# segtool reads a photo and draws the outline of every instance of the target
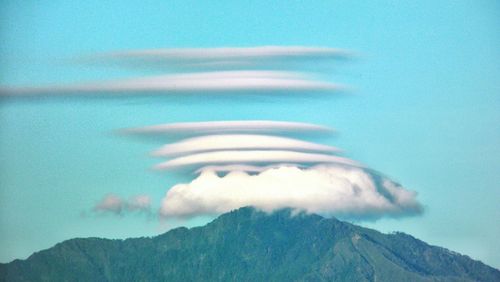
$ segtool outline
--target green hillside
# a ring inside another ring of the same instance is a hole
[[[333,219],[327,219],[317,215],[300,214],[292,216],[290,210],[281,210],[270,215],[247,207],[224,214],[205,226],[190,229],[178,228],[152,238],[139,238],[120,240],[92,238],[68,240],[46,250],[35,253],[26,260],[16,260],[10,263],[0,265],[0,281],[500,281],[500,271],[464,256],[439,247],[431,246],[404,233],[386,234]]]

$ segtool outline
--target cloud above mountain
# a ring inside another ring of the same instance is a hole
[[[288,207],[328,215],[362,218],[377,218],[385,216],[398,216],[419,214],[423,210],[416,198],[416,193],[407,189],[356,161],[342,155],[342,151],[334,146],[312,142],[310,138],[298,139],[307,135],[332,133],[332,128],[309,123],[263,120],[237,120],[233,121],[207,121],[164,124],[121,130],[125,134],[158,136],[168,142],[153,152],[153,156],[165,158],[154,168],[198,174],[191,182],[174,185],[166,193],[159,210],[161,217],[188,217],[219,214],[243,206],[253,206],[268,211]],[[151,94],[168,95],[244,95],[250,93],[292,96],[296,94],[335,93],[346,88],[341,85],[332,82],[320,73],[328,69],[320,66],[331,66],[334,60],[352,57],[352,52],[333,48],[294,46],[261,46],[247,47],[196,48],[136,50],[98,54],[81,58],[74,62],[158,67],[163,72],[159,75],[78,84],[43,87],[4,89],[0,93],[4,95],[147,95]],[[94,212],[121,214],[146,211],[151,211],[151,199],[144,194],[127,199],[109,193],[94,208]]]
[[[224,176],[218,176],[214,171],[205,170],[195,179],[189,183],[176,185],[167,191],[160,208],[160,214],[165,217],[191,217],[201,215],[212,215],[222,213],[243,206],[253,206],[268,211],[289,207],[309,212],[347,217],[366,218],[377,218],[385,216],[393,216],[414,215],[422,212],[422,208],[416,199],[416,193],[406,189],[387,178],[365,169],[338,165],[319,165],[303,169],[296,167],[287,166],[271,168],[254,175],[239,171],[233,171]]]
[[[198,175],[190,183],[179,183],[168,190],[162,201],[159,213],[164,218],[186,218],[205,215],[217,215],[244,206],[252,206],[268,211],[284,208],[292,208],[313,213],[360,219],[375,219],[386,216],[395,217],[420,214],[422,209],[415,192],[406,189],[397,183],[356,161],[340,155],[341,150],[333,146],[292,138],[287,135],[291,132],[295,135],[307,133],[331,133],[332,129],[321,125],[293,122],[248,120],[250,121],[219,121],[179,123],[158,125],[126,130],[126,133],[163,135],[173,137],[181,137],[153,152],[154,156],[168,159],[155,166],[156,169],[171,170],[178,172],[193,172]]]

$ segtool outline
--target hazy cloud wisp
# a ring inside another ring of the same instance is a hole
[[[121,197],[115,194],[110,193],[104,196],[94,207],[93,211],[100,213],[110,213],[118,215],[122,215],[127,212],[138,212],[151,213],[151,198],[147,195],[139,195],[133,196],[128,199],[121,198]]]

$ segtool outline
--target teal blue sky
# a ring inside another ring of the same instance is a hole
[[[36,85],[144,75],[145,71],[71,64],[67,59],[78,55],[117,50],[180,47],[198,47],[284,45],[322,46],[344,48],[359,52],[358,59],[339,63],[327,79],[354,86],[353,94],[343,96],[263,98],[259,97],[209,99],[200,95],[187,99],[165,98],[133,98],[123,99],[77,98],[3,99],[0,103],[0,262],[6,262],[16,258],[25,258],[32,253],[73,237],[96,237],[121,238],[159,234],[174,226],[142,215],[122,216],[96,216],[89,211],[104,194],[112,192],[126,197],[143,193],[151,195],[156,208],[168,188],[181,181],[189,181],[183,176],[147,170],[157,162],[146,155],[159,144],[126,138],[111,133],[118,128],[182,121],[254,119],[302,121],[332,126],[341,132],[336,138],[321,141],[346,149],[348,156],[380,171],[418,193],[426,212],[420,216],[359,223],[383,231],[403,231],[427,242],[460,252],[500,268],[500,224],[500,145],[500,48],[500,5],[495,1],[150,1],[5,1],[0,4],[0,85]],[[196,225],[208,219],[195,219],[181,224]]]

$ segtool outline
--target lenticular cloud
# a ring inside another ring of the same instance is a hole
[[[203,214],[219,214],[243,206],[253,206],[268,211],[289,207],[310,212],[332,215],[362,218],[377,218],[385,215],[396,216],[420,213],[422,208],[416,200],[416,193],[405,189],[398,184],[386,178],[364,169],[351,167],[332,165],[319,165],[314,167],[303,169],[287,166],[267,169],[253,176],[241,171],[234,171],[222,177],[217,175],[214,171],[206,170],[190,183],[176,185],[167,191],[162,203],[160,212],[162,216],[171,217],[188,217]]]
[[[244,206],[252,206],[268,211],[283,208],[291,208],[308,212],[362,219],[419,214],[422,209],[416,198],[416,193],[405,188],[362,164],[343,155],[341,150],[328,144],[317,144],[304,136],[312,137],[333,132],[331,128],[320,125],[298,122],[263,120],[237,120],[233,121],[206,121],[163,124],[123,130],[127,134],[155,135],[171,142],[153,151],[152,155],[163,159],[153,168],[178,173],[193,173],[197,176],[190,182],[176,184],[168,190],[161,203],[160,212],[161,217],[191,217],[201,215],[214,215]],[[340,84],[330,82],[309,74],[305,70],[326,70],[318,65],[349,57],[351,53],[339,49],[295,46],[263,46],[248,48],[221,48],[140,50],[102,54],[88,59],[97,61],[159,67],[167,73],[163,75],[48,89],[52,91],[79,93],[83,92],[176,94],[185,93],[198,95],[217,94],[244,95],[250,93],[280,94],[305,93],[329,93],[344,89]],[[113,198],[97,207],[101,210],[121,211],[122,206]],[[137,209],[142,207],[138,202]]]
[[[83,57],[78,61],[90,63],[108,63],[122,65],[127,65],[149,67],[153,66],[164,70],[193,69],[197,70],[212,69],[255,69],[281,68],[306,62],[310,62],[318,63],[323,62],[330,63],[334,60],[351,58],[354,55],[352,51],[333,48],[323,47],[289,46],[260,46],[256,47],[232,47],[165,49],[133,50],[100,54],[92,56]]]
[[[220,135],[212,135],[190,138],[174,144],[169,144],[152,153],[157,156],[173,156],[188,153],[203,152],[221,150],[270,149],[305,150],[311,151],[326,152],[334,152],[340,150],[334,147],[307,142],[291,138],[279,137],[275,136],[257,135],[242,134],[236,135],[222,134]]]
[[[146,134],[174,136],[183,135],[202,135],[217,134],[240,133],[259,133],[274,134],[299,133],[303,134],[308,133],[328,133],[334,131],[331,128],[309,123],[282,121],[258,120],[242,120],[240,121],[214,121],[194,122],[172,123],[126,129],[122,131],[123,133],[136,134]]]
[[[233,121],[206,121],[163,124],[122,130],[121,133],[152,135],[172,141],[153,152],[153,156],[163,158],[154,168],[179,173],[193,173],[197,175],[191,182],[178,184],[170,188],[162,201],[160,213],[163,217],[188,217],[221,213],[244,206],[254,206],[267,211],[283,208],[290,208],[329,215],[371,218],[416,214],[422,211],[414,193],[356,161],[343,156],[341,150],[327,144],[319,144],[301,138],[331,133],[333,129],[321,125],[299,122],[264,120],[237,120]],[[82,58],[82,62],[130,64],[137,66],[159,67],[162,73],[158,75],[78,84],[10,88],[0,87],[0,96],[69,95],[123,95],[127,96],[148,95],[170,95],[182,99],[183,94],[199,96],[207,95],[214,98],[218,95],[278,94],[286,96],[335,93],[346,88],[317,75],[330,68],[320,65],[351,57],[351,51],[321,47],[287,46],[242,47],[140,50],[108,53]],[[109,194],[93,207],[96,212],[122,215],[125,211],[149,212],[151,204],[149,196],[141,195],[125,200],[113,194]]]

